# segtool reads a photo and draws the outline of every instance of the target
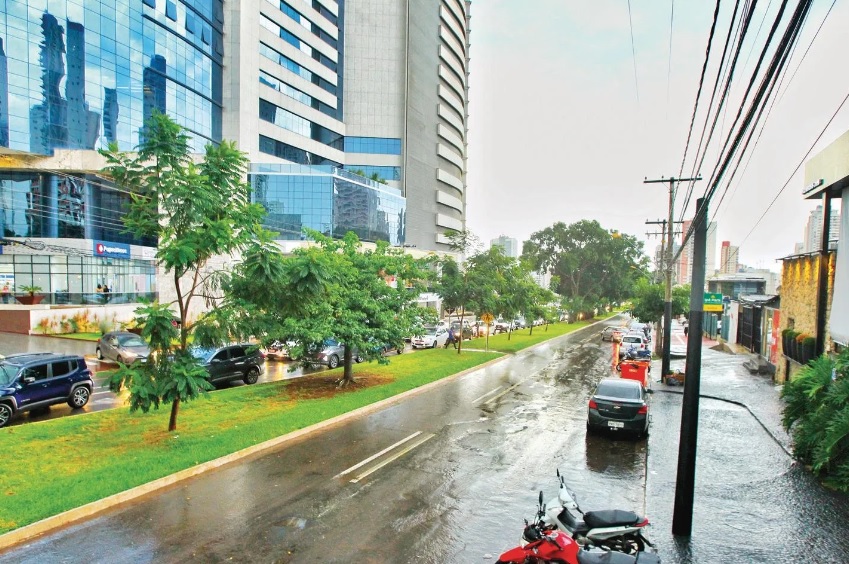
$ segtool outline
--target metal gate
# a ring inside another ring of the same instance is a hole
[[[741,304],[738,331],[739,331],[738,342],[744,347],[752,351],[753,337],[753,319],[754,309],[751,305]]]

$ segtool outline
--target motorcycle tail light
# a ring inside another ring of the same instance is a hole
[[[637,413],[639,414],[643,414],[644,415],[648,413],[648,407],[645,405],[644,405],[639,408]]]
[[[598,407],[597,403],[593,400],[591,399],[589,402],[589,408],[592,409],[598,409]]]

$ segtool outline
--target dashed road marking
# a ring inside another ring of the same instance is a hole
[[[417,431],[409,436],[384,449],[370,457],[334,476],[334,478],[338,478],[354,471],[377,458],[421,434],[421,431]]]
[[[522,384],[527,380],[523,380],[506,389],[503,392],[484,402],[484,405],[487,405],[502,397]]]
[[[490,391],[475,399],[470,402],[475,405],[478,401],[491,394],[495,393],[501,389],[502,389],[502,386],[498,386],[498,387]]]
[[[426,442],[435,436],[434,434],[428,433],[423,435],[417,440],[400,451],[393,456],[385,460],[350,480],[351,483],[357,483],[364,478],[387,465]]]

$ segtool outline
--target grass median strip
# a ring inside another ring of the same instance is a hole
[[[504,335],[490,337],[490,352],[467,351],[459,356],[454,349],[439,349],[392,357],[390,365],[363,364],[353,367],[359,384],[339,391],[333,384],[341,369],[299,378],[251,386],[241,386],[223,390],[181,406],[179,430],[171,435],[166,431],[170,405],[146,414],[121,408],[0,429],[0,450],[13,454],[0,460],[0,475],[4,476],[0,509],[0,534],[91,502],[371,404],[490,361],[507,352],[514,352],[587,325],[582,323],[535,328],[532,336],[525,330],[514,333],[509,342]],[[467,342],[467,348],[483,348],[482,338]]]

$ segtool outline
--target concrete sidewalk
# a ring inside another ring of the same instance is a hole
[[[826,489],[804,468],[794,462],[791,456],[791,439],[782,429],[780,390],[768,376],[752,375],[742,366],[748,356],[717,352],[705,346],[702,351],[702,359],[695,496],[692,537],[676,539],[671,533],[676,481],[682,395],[683,388],[653,382],[652,421],[647,469],[646,494],[647,513],[653,525],[650,535],[665,563],[716,562],[844,562],[849,551],[849,535],[845,534],[845,523],[849,518],[849,497]],[[670,367],[684,369],[684,360],[673,360]],[[655,361],[654,375],[660,374],[660,361]]]

